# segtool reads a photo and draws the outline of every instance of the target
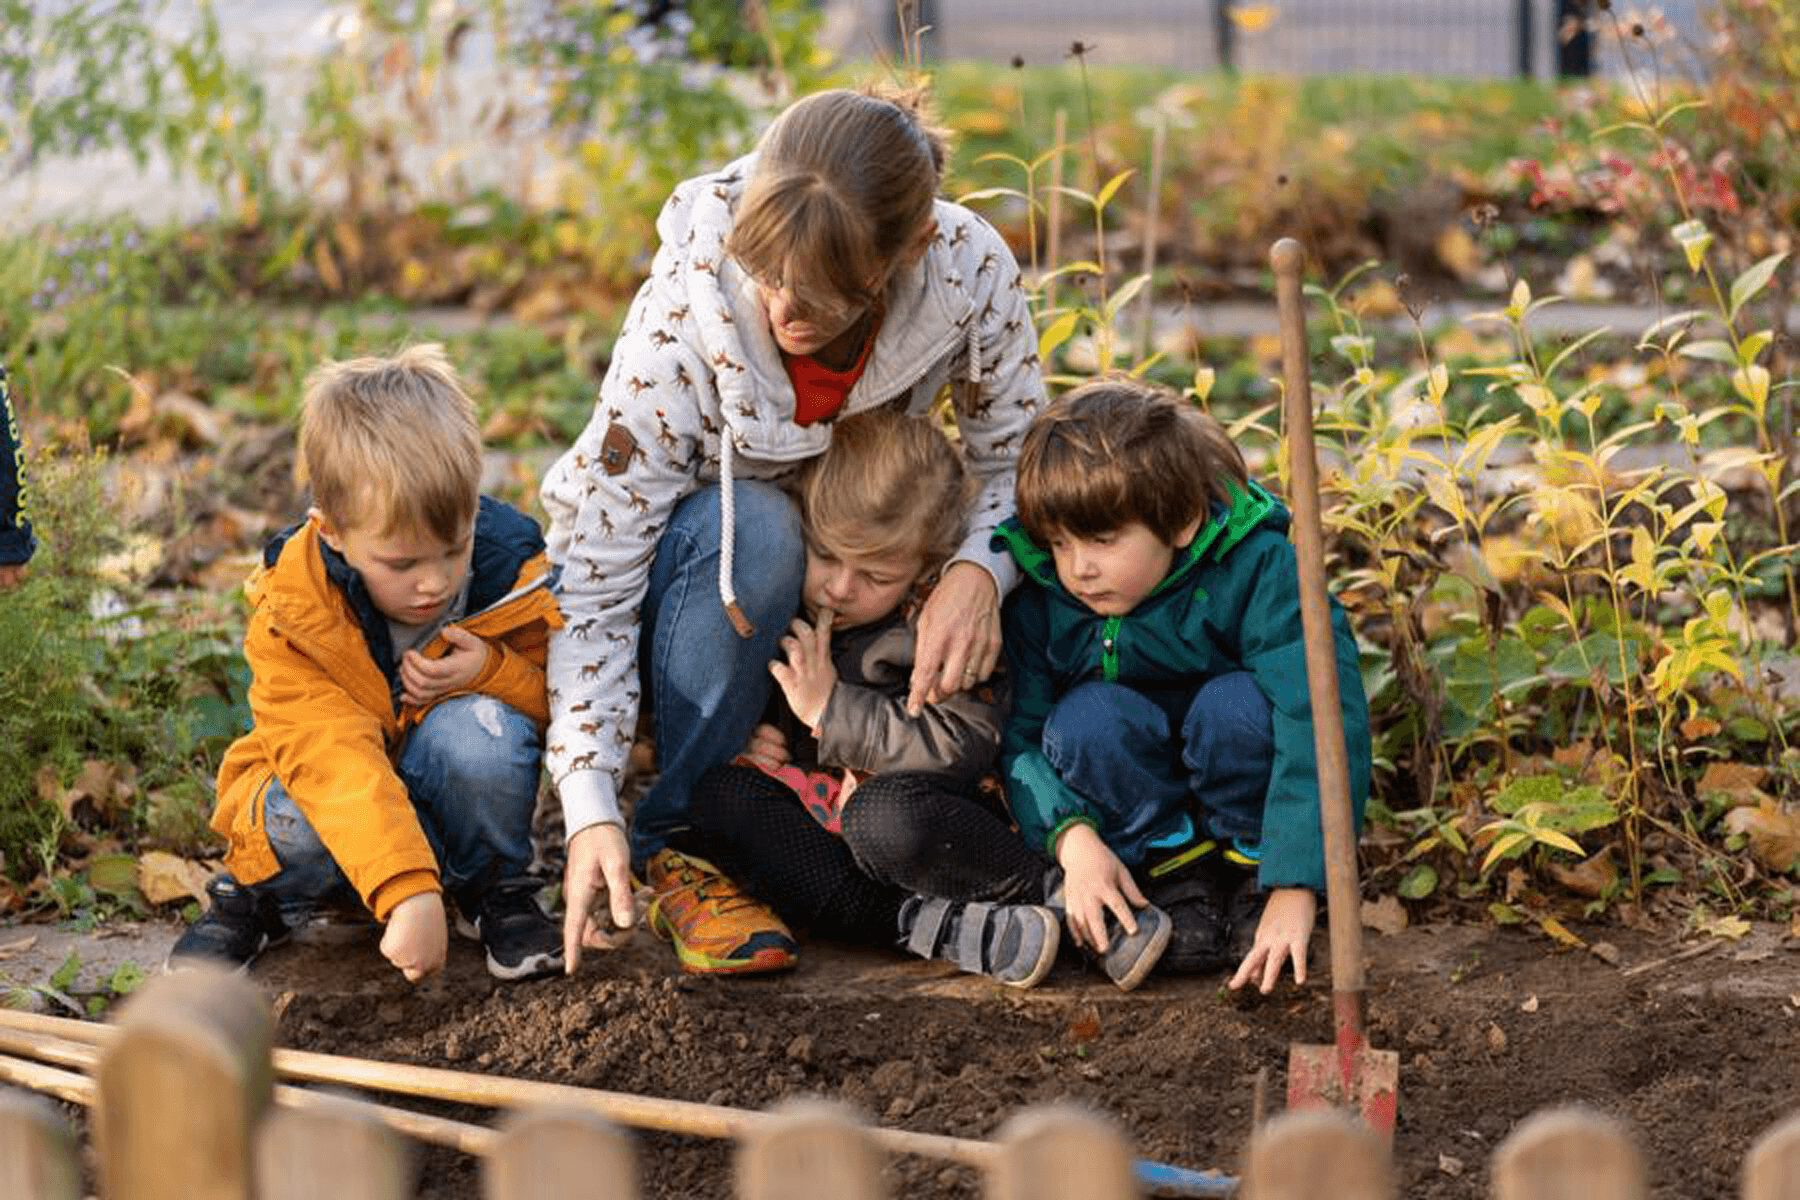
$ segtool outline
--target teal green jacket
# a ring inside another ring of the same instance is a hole
[[[1004,636],[1014,703],[1002,740],[1001,763],[1009,804],[1026,840],[1050,855],[1059,834],[1074,821],[1099,825],[1091,806],[1056,774],[1041,748],[1045,723],[1056,701],[1080,683],[1101,678],[1156,695],[1194,691],[1215,675],[1247,669],[1272,705],[1274,759],[1263,815],[1260,880],[1264,888],[1304,886],[1323,892],[1325,881],[1312,719],[1300,618],[1296,555],[1286,535],[1290,514],[1270,494],[1252,482],[1228,508],[1220,504],[1189,545],[1178,550],[1168,575],[1138,607],[1124,616],[1103,617],[1084,606],[1059,583],[1050,552],[1033,542],[1014,518],[997,529],[993,544],[1009,549],[1026,577],[1004,606]],[[1351,794],[1358,830],[1369,792],[1372,750],[1356,645],[1344,610],[1333,600],[1331,606]]]

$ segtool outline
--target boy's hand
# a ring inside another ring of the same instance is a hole
[[[1278,888],[1271,891],[1258,924],[1254,944],[1228,985],[1234,990],[1260,978],[1259,990],[1266,995],[1272,991],[1287,963],[1292,961],[1295,984],[1305,984],[1308,946],[1316,918],[1317,898],[1311,888]]]
[[[785,734],[777,727],[763,722],[754,729],[743,754],[768,770],[777,770],[791,763],[791,755]]]
[[[625,830],[617,824],[606,822],[583,828],[568,840],[564,884],[564,926],[565,973],[575,975],[583,946],[605,950],[613,945],[591,911],[604,899],[607,903],[614,928],[621,930],[631,929],[636,919],[630,873],[630,856]]]
[[[380,943],[381,952],[404,976],[408,982],[416,982],[435,973],[444,966],[447,952],[447,921],[442,895],[436,891],[414,895],[400,902],[391,912]]]
[[[438,659],[429,659],[415,650],[409,650],[403,657],[400,669],[404,702],[417,707],[426,706],[446,694],[464,688],[484,671],[492,650],[484,639],[456,625],[447,625],[441,632],[453,649]]]
[[[9,590],[23,582],[27,569],[25,564],[18,563],[0,565],[0,591]]]
[[[1103,954],[1108,946],[1105,918],[1109,909],[1128,934],[1136,934],[1137,924],[1134,909],[1149,903],[1124,865],[1089,824],[1073,824],[1059,837],[1054,851],[1063,871],[1067,925],[1078,944]]]
[[[790,709],[805,726],[815,730],[838,679],[830,654],[830,636],[834,613],[829,609],[821,609],[815,626],[796,618],[790,635],[781,639],[780,644],[787,655],[788,662],[772,661],[769,670],[782,689]]]

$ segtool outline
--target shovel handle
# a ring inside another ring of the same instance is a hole
[[[1364,988],[1359,884],[1336,656],[1325,579],[1320,497],[1301,279],[1304,252],[1296,239],[1282,238],[1271,248],[1270,259],[1275,275],[1284,382],[1283,402],[1289,460],[1289,476],[1307,676],[1313,721],[1327,887],[1328,931],[1334,993],[1360,995]]]

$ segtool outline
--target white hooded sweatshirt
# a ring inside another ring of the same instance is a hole
[[[828,447],[831,424],[795,425],[795,395],[752,279],[724,251],[734,211],[755,162],[752,156],[678,186],[657,220],[661,246],[621,328],[590,424],[546,476],[540,496],[551,521],[548,552],[561,569],[560,597],[565,623],[550,643],[547,679],[551,717],[545,761],[559,792],[569,836],[594,823],[621,821],[618,798],[638,716],[640,610],[658,541],[677,502],[706,484],[720,483],[725,520],[719,591],[729,614],[736,611],[730,531],[733,478],[779,479]],[[876,343],[841,412],[847,415],[895,402],[920,415],[950,386],[965,464],[981,486],[957,560],[977,563],[992,573],[1003,596],[1017,580],[1016,566],[987,545],[993,528],[1012,511],[1016,460],[1024,430],[1046,399],[1035,334],[1016,260],[992,226],[958,204],[935,202],[936,235],[917,265],[892,279]]]

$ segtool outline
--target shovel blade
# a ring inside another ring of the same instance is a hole
[[[1396,1122],[1399,1063],[1397,1052],[1370,1049],[1367,1045],[1322,1045],[1292,1044],[1289,1051],[1287,1105],[1289,1111],[1329,1107],[1355,1112],[1384,1140],[1391,1143]]]

